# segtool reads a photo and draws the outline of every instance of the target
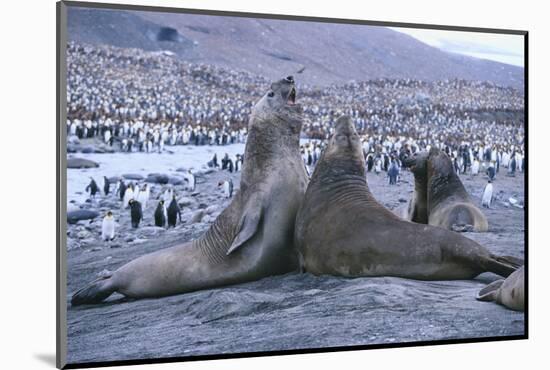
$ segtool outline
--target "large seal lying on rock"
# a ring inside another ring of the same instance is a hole
[[[293,241],[295,216],[303,198],[307,184],[307,177],[299,149],[299,137],[301,129],[301,107],[295,104],[296,90],[292,76],[272,84],[270,89],[253,108],[249,126],[240,189],[229,206],[223,211],[210,228],[199,239],[149,254],[136,259],[121,267],[113,273],[99,279],[74,294],[71,301],[73,305],[101,302],[115,291],[132,298],[157,297],[255,280],[272,275],[285,273],[299,269],[298,257]]]
[[[451,160],[445,152],[433,147],[429,153],[418,153],[402,161],[406,167],[410,167],[415,179],[415,188],[412,201],[409,206],[409,210],[406,218],[416,223],[426,223],[457,231],[462,230],[470,225],[475,232],[485,232],[489,229],[487,219],[480,209],[475,206],[455,171]]]
[[[522,263],[511,257],[497,257],[476,242],[457,233],[441,228],[409,222],[398,217],[378,203],[371,193],[366,182],[365,163],[360,140],[353,125],[348,117],[340,117],[336,123],[335,130],[315,169],[307,189],[305,197],[296,219],[295,242],[301,255],[302,268],[316,275],[325,274],[349,277],[370,276],[393,276],[426,280],[472,279],[483,272],[490,271],[505,277],[511,274]]]
[[[524,291],[525,287],[524,278],[524,267],[522,266],[512,274],[505,279],[498,280],[490,284],[478,293],[477,299],[483,301],[493,301],[514,310],[520,311],[524,311]]]

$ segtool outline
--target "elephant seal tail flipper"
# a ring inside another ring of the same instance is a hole
[[[479,292],[476,298],[477,300],[482,301],[495,301],[497,297],[496,295],[498,291],[498,290],[502,285],[504,283],[504,279],[500,279],[500,280],[495,281],[485,287],[481,290]]]
[[[71,305],[74,306],[86,304],[96,304],[101,302],[115,292],[115,288],[110,279],[112,275],[108,275],[97,279],[88,285],[78,291],[74,293],[71,299]]]
[[[504,277],[507,277],[511,274],[517,269],[523,265],[524,261],[518,258],[513,257],[509,256],[502,256],[490,255],[487,261],[487,271],[492,272]]]

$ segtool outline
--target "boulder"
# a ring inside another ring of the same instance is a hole
[[[192,224],[193,223],[197,223],[201,222],[205,214],[204,210],[201,209],[201,210],[196,211],[193,215],[191,219]]]
[[[152,183],[162,184],[163,185],[168,184],[170,178],[168,175],[156,173],[152,173],[147,176],[146,181]]]
[[[122,177],[123,178],[127,180],[133,180],[140,181],[144,179],[144,176],[143,176],[139,174],[135,174],[129,173],[131,174],[123,174]]]
[[[188,197],[181,197],[178,201],[178,205],[179,203],[180,207],[185,207],[189,206],[193,203],[193,199],[192,199]]]
[[[206,208],[206,212],[209,216],[210,215],[217,211],[218,210],[218,206],[217,205],[213,205]]]
[[[67,143],[70,144],[74,145],[78,145],[80,144],[80,140],[76,135],[72,135],[67,138]]]
[[[181,185],[185,182],[184,181],[182,178],[176,177],[169,177],[168,183],[174,185]]]
[[[93,219],[99,216],[99,212],[91,210],[87,210],[82,209],[73,211],[67,213],[67,222],[70,224],[74,224],[78,222],[78,221],[89,220]]]
[[[67,161],[67,168],[72,169],[96,168],[100,166],[98,163],[87,159],[74,157],[72,158],[68,158]]]

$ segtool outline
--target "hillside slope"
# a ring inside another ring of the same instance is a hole
[[[219,65],[233,69],[244,70],[271,79],[295,72],[305,67],[300,80],[310,84],[319,85],[383,78],[411,78],[429,81],[457,78],[469,80],[488,81],[504,86],[523,88],[523,68],[449,53],[427,45],[407,35],[382,27],[244,18],[132,11],[133,12],[80,8],[69,8],[68,24],[70,40],[152,50],[171,50],[185,60]]]

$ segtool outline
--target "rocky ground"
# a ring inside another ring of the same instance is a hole
[[[120,210],[120,201],[113,196],[99,198],[93,202],[69,205],[69,210],[80,208],[98,211],[101,216],[91,221],[87,220],[68,225],[68,363],[263,351],[449,339],[520,335],[524,333],[524,314],[490,303],[475,301],[477,291],[498,277],[488,273],[470,281],[440,281],[428,282],[386,277],[347,279],[332,277],[316,277],[309,274],[288,274],[230,287],[202,291],[159,299],[127,300],[115,294],[104,305],[70,307],[70,295],[106,270],[113,270],[138,256],[194,238],[201,234],[229,202],[217,186],[219,181],[231,177],[238,190],[240,173],[230,174],[225,171],[199,173],[196,192],[185,191],[182,185],[174,185],[183,213],[183,222],[168,230],[154,226],[152,214],[165,185],[153,184],[150,204],[144,212],[144,220],[137,230],[131,229],[129,210]],[[491,226],[488,233],[463,233],[496,253],[524,257],[524,210],[517,204],[523,204],[524,190],[523,174],[511,179],[501,173],[493,184],[497,198],[492,209],[484,210]],[[400,184],[390,187],[383,175],[368,174],[368,180],[372,191],[380,202],[397,213],[401,213],[412,194],[413,180],[410,173],[404,172]],[[108,210],[113,210],[117,221],[117,238],[111,242],[100,241],[102,216]],[[482,175],[473,177],[460,176],[467,189],[479,205],[486,180]]]

